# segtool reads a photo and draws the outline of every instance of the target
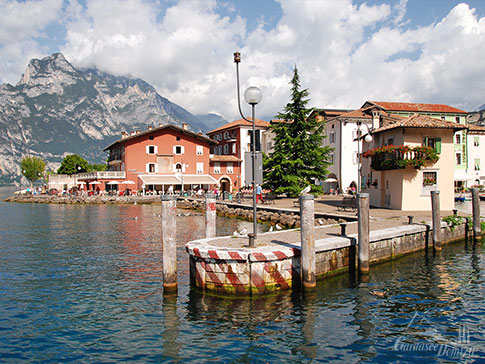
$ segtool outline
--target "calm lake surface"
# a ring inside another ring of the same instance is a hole
[[[463,243],[445,247],[440,255],[418,253],[393,262],[371,267],[370,283],[351,283],[347,274],[319,282],[316,292],[303,296],[289,292],[270,297],[250,299],[229,299],[200,294],[188,286],[188,258],[183,247],[186,242],[204,235],[204,216],[178,216],[179,246],[179,291],[176,297],[163,297],[162,291],[159,205],[97,205],[93,206],[69,205],[19,204],[0,202],[0,362],[94,363],[121,362],[305,363],[314,362],[353,363],[362,362],[425,363],[485,362],[485,328],[484,283],[485,265],[482,248]],[[225,235],[252,225],[241,221],[218,218],[218,235]],[[2,200],[14,191],[3,188],[0,192]]]

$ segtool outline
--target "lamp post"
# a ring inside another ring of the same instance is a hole
[[[255,139],[256,139],[255,132],[255,106],[262,100],[262,94],[260,88],[253,86],[249,87],[245,92],[244,97],[246,102],[252,106],[252,120],[248,120],[242,113],[240,102],[239,79],[239,69],[238,65],[241,61],[240,52],[234,52],[234,61],[236,65],[237,86],[238,106],[241,117],[245,120],[252,123],[251,157],[252,163],[252,177],[253,199],[253,233],[248,234],[249,240],[249,247],[254,247],[254,241],[257,236],[257,213],[256,192],[255,169],[256,150]]]
[[[358,194],[359,193],[361,192],[361,188],[362,170],[361,171],[362,158],[360,144],[361,140],[360,129],[362,122],[358,121],[360,122],[357,122],[357,127],[358,133],[357,131],[358,141],[357,139],[358,145],[358,162],[357,160],[358,167],[358,171],[357,188],[356,190]],[[363,125],[365,125],[367,129],[367,132],[364,138],[365,142],[369,143],[372,142],[373,138],[371,134],[370,135],[371,130],[370,130],[368,125],[364,123]]]

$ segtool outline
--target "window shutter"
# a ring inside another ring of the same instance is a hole
[[[184,147],[183,145],[181,148],[181,154],[185,154]]]
[[[426,146],[428,146],[428,137],[425,137],[423,141],[423,145]]]
[[[173,154],[176,154],[176,146],[173,146]]]
[[[441,138],[436,138],[435,149],[438,154],[442,153],[441,152]]]

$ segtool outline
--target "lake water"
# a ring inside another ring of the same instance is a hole
[[[418,253],[393,262],[371,267],[370,283],[351,283],[347,274],[320,282],[315,293],[304,295],[288,292],[274,296],[249,299],[223,298],[200,294],[188,286],[188,257],[184,250],[184,242],[203,236],[204,216],[178,216],[177,224],[179,243],[179,296],[162,296],[160,229],[160,205],[87,205],[8,204],[0,202],[0,362],[94,363],[119,362],[247,363],[372,362],[416,363],[485,362],[484,258],[482,248],[463,243],[445,247],[440,255]],[[218,218],[218,236],[252,226],[248,222]],[[2,201],[13,189],[0,189]]]

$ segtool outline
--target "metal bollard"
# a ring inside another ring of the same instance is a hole
[[[359,275],[369,275],[369,245],[370,241],[369,232],[369,193],[358,193],[357,196],[358,220],[358,263]]]
[[[410,215],[406,216],[408,217],[408,225],[412,225],[413,223],[414,216]]]
[[[452,209],[453,215],[456,216],[457,216],[457,214],[458,210],[456,209]]]
[[[314,210],[314,195],[302,195],[299,197],[300,207],[301,233],[301,270],[303,289],[308,290],[314,289],[316,286],[316,275],[315,246],[315,233]]]
[[[209,193],[206,195],[205,206],[205,224],[206,238],[211,238],[216,237],[216,218],[217,214],[216,209],[216,198],[215,194]]]
[[[340,223],[341,230],[340,235],[342,236],[346,236],[346,230],[347,224],[345,223]]]
[[[177,213],[176,208],[176,197],[174,196],[165,195],[161,197],[162,210],[161,208],[162,230],[161,236],[162,244],[162,269],[164,293],[172,292],[177,290],[177,268],[176,245],[176,217]]]
[[[255,239],[256,235],[253,233],[248,233],[249,243],[249,248],[254,248],[255,246]]]

